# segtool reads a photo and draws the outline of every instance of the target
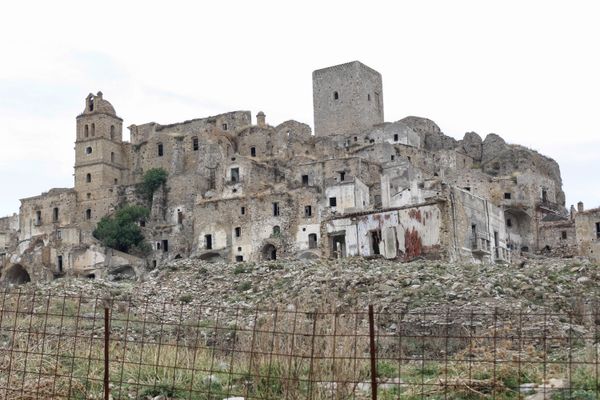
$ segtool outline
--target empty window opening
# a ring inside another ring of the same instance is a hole
[[[57,256],[57,271],[58,273],[62,273],[63,271],[63,259],[62,255],[58,255],[60,256]]]
[[[111,152],[110,156],[112,164],[113,163],[115,162],[115,156],[114,152]]]
[[[277,251],[275,246],[271,244],[268,244],[263,247],[262,252],[262,256],[263,260],[276,260],[277,258]]]
[[[256,149],[255,147],[251,147],[250,149],[250,153],[251,157],[256,157]]]
[[[331,237],[330,241],[331,245],[331,249],[333,258],[342,258],[346,256],[345,235],[346,234],[339,234],[332,237]]]
[[[86,209],[85,214],[86,219],[89,220],[91,219],[92,215],[92,210],[90,209]]]
[[[163,144],[161,143],[160,142],[157,146],[157,153],[159,157],[162,157],[163,155]]]
[[[213,189],[213,191],[216,187],[216,173],[215,168],[211,168],[210,167],[209,172],[208,188],[209,190]]]
[[[594,225],[596,225],[596,237],[599,238],[600,238],[600,222],[598,222]]]
[[[58,230],[56,231],[57,239],[62,239],[62,232],[61,230]]]
[[[411,161],[411,157],[409,155],[407,158],[409,162]]]
[[[240,209],[240,211],[241,215],[245,215],[246,211],[246,209],[243,205]]]
[[[357,142],[358,138],[357,136],[354,136],[353,140],[354,138],[354,142]]]
[[[91,199],[91,193],[86,193],[86,197],[88,200]]]
[[[53,209],[53,222],[57,222],[59,218],[59,209],[60,208],[56,207],[54,208]]]
[[[114,185],[117,185],[118,183],[118,179],[116,178],[114,178]]]
[[[512,221],[509,217],[506,221],[506,226],[508,227],[512,227]]]
[[[237,251],[240,252],[242,251],[242,247],[237,247]]]
[[[370,101],[371,101],[371,97],[370,94],[367,94],[367,100]]]
[[[308,235],[308,239],[309,249],[316,249],[317,247],[317,235],[314,233],[312,233]]]
[[[567,231],[562,231],[561,234],[561,238],[562,240],[566,240],[567,238]]]
[[[275,202],[271,204],[273,205],[272,206],[273,216],[279,216],[280,214],[280,212],[279,203]]]
[[[169,245],[168,240],[162,240],[162,244],[163,252],[168,252],[169,250]]]
[[[281,232],[281,230],[280,226],[274,226],[272,230],[272,235],[276,237],[280,236]]]
[[[228,129],[228,125],[227,123],[223,123],[222,125],[222,129],[225,131],[229,130]]]
[[[370,232],[371,246],[371,254],[374,255],[379,255],[380,253],[380,247],[379,245],[381,241],[381,231],[379,230],[375,230]]]
[[[35,225],[41,225],[42,221],[42,215],[40,210],[39,210],[37,211],[36,212]]]
[[[94,109],[94,99],[91,95],[89,98],[89,110],[91,113]]]
[[[193,151],[198,151],[199,149],[199,142],[197,137],[194,137],[192,140],[192,145]]]
[[[84,130],[84,134],[85,138],[88,138],[89,136],[89,126],[87,125],[85,125]]]
[[[340,171],[339,174],[339,179],[340,181],[344,181],[345,179],[345,173],[344,171]]]
[[[463,189],[470,192],[471,191],[471,187],[464,187]]]
[[[177,220],[178,224],[182,224],[183,222],[184,216],[182,211],[181,210],[177,210]]]
[[[114,140],[114,137],[115,129],[114,125],[111,125],[110,130],[110,139],[113,140]]]
[[[143,219],[142,218],[139,222],[140,227],[145,227],[146,225],[146,221]]]
[[[390,156],[391,161],[394,161],[395,160],[395,156],[393,155]]]
[[[330,197],[329,200],[329,206],[332,207],[336,207],[337,205],[337,198],[335,197]]]
[[[243,262],[244,260],[243,256],[241,255],[237,255],[235,258],[236,262]]]
[[[95,125],[93,122],[91,125],[91,136],[95,136]]]
[[[235,237],[239,238],[240,236],[241,238],[241,227],[236,227],[235,230]]]
[[[334,91],[333,96],[334,100],[338,100],[339,98],[339,93],[336,91]]]
[[[231,168],[231,182],[236,183],[240,181],[239,174],[239,168]]]
[[[399,135],[398,134],[394,134],[393,138],[394,142],[398,142],[399,139]]]
[[[85,152],[87,155],[92,154],[92,148],[93,147],[89,146],[87,148],[86,146]]]
[[[497,231],[494,231],[494,247],[495,257],[498,258],[499,258],[499,235]]]
[[[546,203],[548,200],[547,195],[547,191],[546,189],[542,189],[542,202]]]
[[[159,250],[161,249],[161,244],[160,242],[156,242],[156,249]]]
[[[307,175],[302,175],[302,182],[303,186],[308,186],[309,184],[309,176]]]
[[[305,217],[311,217],[312,215],[312,207],[311,205],[307,205],[306,207],[305,205],[304,211]]]
[[[156,268],[157,266],[157,260],[153,260],[152,263],[153,268]]]
[[[208,249],[212,249],[213,247],[212,236],[211,234],[207,234],[206,236],[205,234],[205,248]]]
[[[507,192],[505,193],[504,194],[504,199],[508,199],[507,200],[511,199],[512,196],[511,193]]]
[[[477,226],[474,224],[472,224],[471,227],[471,238],[476,238],[477,236]]]

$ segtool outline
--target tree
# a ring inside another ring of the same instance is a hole
[[[144,197],[147,201],[151,202],[154,192],[160,187],[166,183],[168,175],[167,171],[162,168],[152,168],[147,171],[144,175],[141,183],[139,187],[140,192]]]
[[[135,205],[126,205],[118,210],[113,216],[107,216],[102,218],[93,232],[93,236],[102,242],[106,246],[124,252],[129,252],[136,249],[142,252],[146,250],[147,245],[144,240],[144,237],[138,224],[139,221],[148,217],[149,213],[148,209],[144,207]]]

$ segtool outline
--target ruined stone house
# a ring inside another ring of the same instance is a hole
[[[408,260],[419,257],[486,262],[507,262],[523,253],[545,250],[547,238],[557,233],[547,223],[567,220],[559,167],[553,160],[521,146],[506,144],[498,135],[490,134],[484,140],[472,131],[459,141],[444,135],[434,121],[411,116],[395,122],[385,122],[382,81],[380,73],[357,61],[313,71],[314,135],[307,124],[290,120],[275,126],[267,124],[265,113],[259,112],[253,122],[250,111],[237,111],[165,125],[153,122],[129,126],[130,141],[123,141],[123,121],[101,92],[86,96],[83,112],[76,117],[74,188],[52,189],[38,196],[22,199],[19,214],[0,219],[0,263],[3,280],[13,283],[54,278],[67,274],[93,277],[117,271],[131,273],[181,257],[243,262],[264,259],[369,256]],[[166,187],[153,194],[150,219],[139,222],[153,252],[143,259],[103,247],[91,234],[98,221],[124,204],[141,202],[135,188],[147,170],[160,167],[169,173]],[[590,236],[587,230],[572,227],[566,230],[572,255],[580,246],[586,254],[599,253],[596,240],[575,239],[577,234]],[[597,218],[597,213],[578,213],[578,220]]]

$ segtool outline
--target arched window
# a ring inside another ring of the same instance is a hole
[[[86,176],[86,182],[89,183],[91,182],[91,173],[87,173]]]
[[[85,138],[88,138],[89,136],[89,126],[86,124],[84,128],[84,134]]]
[[[95,136],[95,125],[96,124],[92,123],[91,128],[91,136]]]
[[[86,209],[85,214],[85,218],[88,220],[90,220],[92,215],[92,213],[91,209]]]
[[[333,94],[334,100],[338,100],[339,98],[339,93],[336,91],[335,90]]]
[[[110,139],[113,140],[114,140],[114,137],[115,129],[114,125],[111,125],[110,130]]]

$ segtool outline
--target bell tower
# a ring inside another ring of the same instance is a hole
[[[123,120],[117,116],[113,106],[104,99],[101,91],[95,95],[90,93],[85,100],[85,110],[76,117],[76,126],[74,186],[78,196],[78,220],[94,223],[109,212],[116,203],[117,187],[121,182],[125,163],[122,145],[122,126]]]

